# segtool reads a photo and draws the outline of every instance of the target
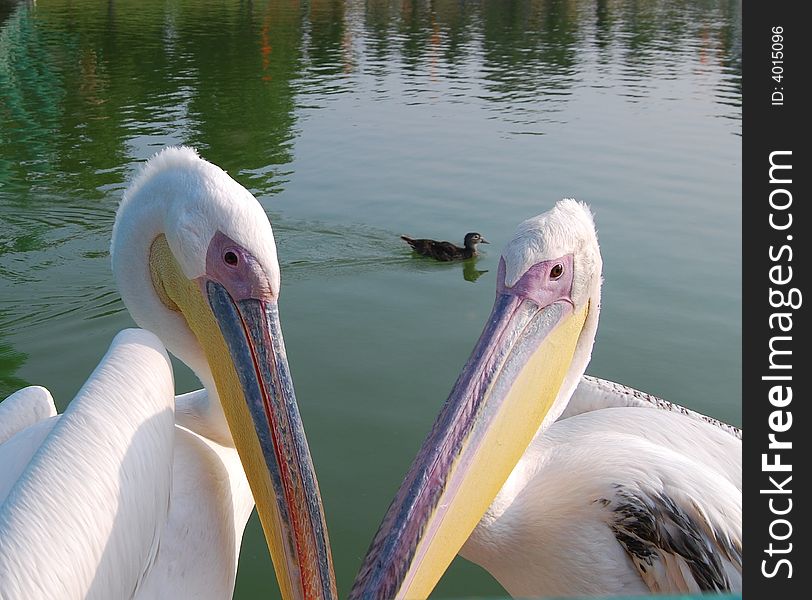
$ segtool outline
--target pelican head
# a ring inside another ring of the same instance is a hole
[[[592,215],[585,204],[569,199],[558,202],[552,210],[522,223],[503,252],[498,270],[496,299],[485,328],[377,532],[350,594],[353,599],[426,598],[495,498],[534,436],[559,417],[588,363],[597,326],[602,264]]]
[[[271,224],[258,201],[220,168],[203,160],[190,148],[168,148],[151,159],[128,188],[117,213],[111,248],[113,270],[124,302],[137,324],[156,333],[170,350],[193,369],[209,391],[209,405],[203,412],[213,438],[237,449],[251,487],[284,598],[319,598],[335,596],[335,581],[320,496],[293,389],[279,319],[277,302],[280,290],[280,273]]]

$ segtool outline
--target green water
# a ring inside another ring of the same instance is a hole
[[[735,424],[741,423],[741,1],[508,0],[364,1],[95,0],[0,3],[0,397],[26,384],[45,384],[64,410],[117,331],[132,324],[115,291],[109,269],[108,244],[117,201],[138,164],[166,144],[191,144],[254,192],[268,212],[276,232],[282,271],[281,310],[290,363],[325,504],[340,592],[345,596],[388,503],[480,332],[493,300],[499,252],[517,224],[567,195],[588,201],[596,214],[605,267],[602,317],[590,373],[635,386]],[[492,243],[473,264],[437,264],[412,257],[398,238],[400,233],[460,241],[467,231],[479,231]],[[253,518],[244,538],[236,598],[276,597],[276,584],[258,524]],[[437,597],[499,595],[500,587],[478,568],[458,558],[438,588]],[[177,367],[178,391],[197,388],[192,374]]]

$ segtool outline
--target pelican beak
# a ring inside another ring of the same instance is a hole
[[[336,598],[337,593],[325,519],[315,473],[297,404],[287,360],[276,301],[251,298],[235,300],[221,283],[209,280],[205,284],[205,294],[228,349],[240,389],[239,394],[221,393],[224,410],[252,490],[276,572],[283,598],[312,599]],[[237,402],[227,402],[225,398],[237,398]]]
[[[529,271],[513,287],[505,287],[505,265],[502,259],[499,270],[497,296],[487,324],[388,511],[372,543],[349,598],[371,600],[427,598],[498,493],[555,402],[567,374],[589,307],[576,311],[570,298],[571,279],[541,294],[533,292],[535,283],[526,281],[535,275]],[[572,256],[567,257],[571,277]]]
[[[323,509],[316,478],[294,392],[282,335],[276,298],[267,285],[267,278],[254,258],[219,231],[210,243],[206,275],[189,280],[182,272],[164,235],[157,236],[151,247],[149,265],[155,291],[167,307],[182,314],[205,354],[231,435],[250,485],[274,565],[282,597],[286,600],[333,599],[337,597],[334,573]],[[233,269],[215,260],[227,251],[241,256],[240,267]]]

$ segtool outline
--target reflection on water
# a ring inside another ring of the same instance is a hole
[[[708,79],[695,93],[710,94],[719,105],[718,116],[740,119],[741,65],[740,2],[509,1],[367,2],[333,1],[230,3],[192,0],[171,2],[110,2],[103,8],[92,0],[7,5],[0,44],[1,124],[0,184],[22,191],[41,186],[100,199],[127,176],[133,159],[144,159],[162,145],[181,142],[196,145],[213,161],[238,170],[259,192],[272,193],[285,183],[296,134],[296,109],[327,105],[335,94],[357,94],[359,86],[371,86],[371,101],[396,95],[414,103],[446,102],[479,103],[511,133],[544,133],[545,123],[566,121],[562,112],[582,85],[617,93],[633,102],[681,99],[650,83],[653,76],[677,82],[690,72]]]
[[[473,282],[477,281],[482,275],[488,272],[488,270],[480,270],[476,268],[476,259],[470,259],[463,262],[463,276],[466,281]]]
[[[27,357],[25,354],[15,351],[13,347],[4,343],[0,343],[0,389],[4,390],[0,393],[0,397],[5,397],[11,392],[27,385],[27,382],[13,375],[25,361]],[[0,319],[4,318],[3,312],[0,312]]]
[[[519,221],[545,210],[562,195],[588,199],[595,210],[605,263],[602,321],[590,371],[667,397],[723,419],[740,424],[741,0],[273,0],[267,1],[167,0],[0,2],[0,397],[27,383],[45,384],[64,409],[117,331],[131,324],[109,275],[109,238],[118,199],[138,164],[166,144],[190,143],[256,193],[273,221],[283,275],[282,307],[288,353],[325,501],[341,594],[345,595],[382,514],[488,316],[500,250]],[[406,230],[442,240],[477,229],[494,242],[476,260],[448,265],[414,258],[397,237]],[[252,520],[244,542],[236,597],[276,593],[261,532]],[[478,569],[459,559],[438,589],[439,597],[498,594],[500,588]],[[198,385],[182,367],[176,377],[179,391]]]

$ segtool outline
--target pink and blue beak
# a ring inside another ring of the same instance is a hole
[[[219,390],[225,414],[249,481],[284,598],[328,599],[337,598],[335,579],[326,524],[319,489],[295,395],[280,324],[277,301],[266,273],[251,254],[219,231],[210,244],[207,260],[207,275],[198,281],[220,329],[236,373],[236,383],[222,376],[223,387],[239,387],[239,392],[233,394],[228,390]],[[235,403],[226,400],[231,397],[240,397]]]
[[[496,299],[483,332],[387,512],[363,562],[351,592],[350,599],[381,600],[427,597],[498,493],[555,402],[570,365],[589,307],[576,312],[571,296],[573,279],[573,255],[568,255],[556,260],[541,262],[531,267],[514,283],[507,285],[505,259],[500,260]]]

